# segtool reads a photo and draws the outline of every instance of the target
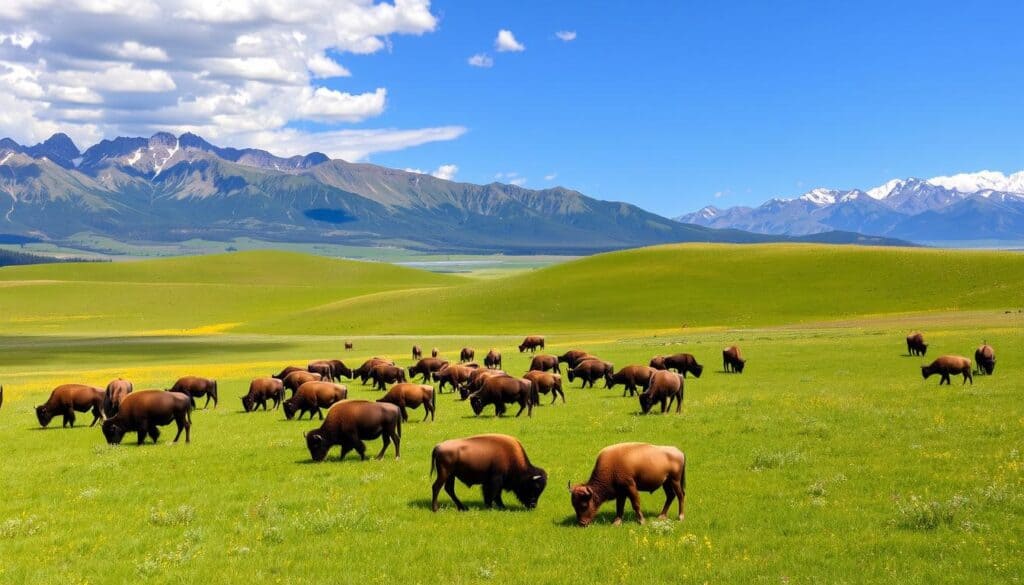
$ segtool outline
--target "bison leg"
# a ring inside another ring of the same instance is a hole
[[[421,422],[425,422],[429,416],[433,422],[433,409],[429,401],[424,401],[423,405],[424,407],[425,413],[424,417]]]
[[[141,428],[137,433],[137,445],[141,446],[144,444],[147,433],[146,428]]]
[[[676,412],[677,414],[681,412],[681,406],[683,401],[682,390],[680,390],[679,394],[675,395],[676,401]]]
[[[448,480],[448,472],[446,468],[442,466],[437,466],[437,476],[432,486],[432,511],[437,512],[439,508],[438,499],[439,494],[442,487]]]
[[[519,417],[524,410],[527,409],[527,405],[529,404],[531,405],[530,412],[529,416],[532,416],[532,404],[529,400],[523,401],[522,400],[519,402],[520,408],[515,416]]]
[[[185,422],[183,418],[180,414],[176,414],[175,419],[177,426],[177,432],[173,441],[175,443],[177,443],[185,427]]]
[[[361,460],[366,461],[366,454],[365,456],[366,449],[365,444],[362,440],[356,439],[354,446],[355,449],[359,455]]]
[[[662,510],[657,519],[663,520],[667,518],[667,514],[676,495],[674,488],[671,484],[671,479],[663,484],[663,489],[666,496],[666,500]]]
[[[62,426],[70,426],[73,428],[76,420],[76,416],[73,407],[68,407],[63,417],[63,421]]]
[[[627,487],[628,491],[628,495],[632,505],[635,514],[636,514],[639,524],[643,525],[645,521],[640,505],[639,494],[635,485],[632,483]]]
[[[98,407],[94,407],[92,410],[94,417],[90,425],[92,427],[101,419],[102,415],[101,409]]]
[[[940,382],[941,386],[944,382],[947,386],[951,384],[950,377],[949,373],[944,373],[941,375]]]
[[[617,496],[616,501],[616,516],[613,522],[613,526],[620,526],[622,523],[625,508],[626,496],[623,494]]]
[[[456,496],[455,487],[455,476],[453,475],[448,477],[444,483],[444,488],[446,492],[455,504],[459,511],[467,511],[468,507]]]
[[[683,487],[681,479],[673,479],[671,483],[677,499],[678,501],[678,517],[679,521],[684,521],[684,507],[685,491]],[[683,478],[685,475],[685,462],[682,474]]]
[[[404,422],[408,422],[409,418],[408,417],[408,413],[406,407],[403,405],[400,406],[400,411],[403,423]]]
[[[493,503],[496,504],[497,508],[505,511],[506,507],[502,499],[503,482],[501,476],[496,476],[492,481],[492,493]]]
[[[318,405],[315,409],[315,411],[318,416],[320,420],[323,420],[324,416],[323,418],[322,410],[321,410]],[[310,419],[312,420],[312,412],[310,415]]]
[[[970,371],[969,367],[963,371],[963,380],[962,385],[965,384],[969,380],[971,381],[971,385],[973,385],[973,377]]]
[[[154,425],[149,429],[148,434],[152,440],[154,444],[156,444],[159,436],[160,435],[160,431],[158,427]]]

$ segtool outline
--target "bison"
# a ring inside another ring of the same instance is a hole
[[[245,412],[251,412],[262,406],[265,411],[267,410],[267,400],[273,400],[275,410],[279,407],[285,395],[285,389],[284,384],[281,380],[271,377],[267,378],[257,378],[252,380],[250,384],[248,393],[240,398]]]
[[[543,336],[538,336],[532,335],[526,337],[518,347],[520,354],[528,350],[534,352],[538,349],[545,349],[545,340]]]
[[[460,362],[463,363],[472,362],[475,358],[475,349],[468,347],[463,347],[460,352]]]
[[[379,365],[395,365],[394,362],[378,357],[374,357],[368,360],[367,360],[358,368],[352,371],[351,379],[360,378],[362,384],[366,384],[371,372],[373,368]]]
[[[646,392],[651,377],[656,370],[655,368],[647,366],[635,365],[628,365],[613,373],[607,384],[609,390],[619,384],[624,384],[624,389],[623,396],[626,396],[627,391],[631,397],[636,394],[639,388]]]
[[[579,361],[588,357],[592,357],[589,353],[581,350],[570,350],[558,357],[558,361],[561,363],[566,363],[569,370],[570,369],[575,368]]]
[[[613,524],[617,526],[622,523],[626,499],[630,500],[639,523],[644,524],[639,498],[639,491],[655,492],[660,486],[666,494],[666,501],[658,519],[665,519],[674,499],[678,499],[678,520],[684,520],[685,476],[686,459],[684,453],[674,446],[659,446],[643,443],[621,443],[604,448],[600,452],[591,475],[587,483],[569,487],[572,505],[575,510],[578,524],[585,527],[591,523],[604,502],[614,498],[616,502],[616,516]]]
[[[459,389],[461,398],[463,400],[467,399],[468,395],[480,390],[485,380],[491,377],[510,377],[507,373],[501,370],[493,370],[481,369],[471,373],[467,382],[463,387]]]
[[[350,341],[345,341],[344,344],[344,349],[346,350],[350,350],[354,349],[354,343]]]
[[[428,382],[433,374],[449,364],[448,361],[435,358],[425,358],[420,360],[414,365],[408,367],[409,378],[414,379],[416,375],[422,375],[422,382]]]
[[[995,364],[996,360],[994,350],[991,346],[983,343],[975,352],[975,362],[977,365],[979,374],[990,375],[994,372]]]
[[[353,379],[353,373],[351,369],[344,364],[342,360],[333,359],[335,360],[326,360],[331,365],[332,371],[332,380],[340,381],[342,377]]]
[[[431,351],[431,357],[436,358],[438,357],[439,353],[439,352],[438,348],[434,347],[433,347]]]
[[[288,374],[283,381],[283,385],[286,389],[291,390],[293,396],[300,386],[306,382],[315,381],[321,381],[323,378],[319,374],[311,373],[307,371],[298,371]]]
[[[217,381],[195,376],[188,376],[178,379],[172,387],[167,391],[187,394],[190,398],[192,406],[196,406],[195,398],[206,396],[207,399],[203,408],[207,408],[212,398],[215,409],[218,402]]]
[[[315,373],[320,375],[322,380],[329,381],[334,381],[334,367],[326,360],[319,360],[309,363],[307,366],[307,371],[311,373]]]
[[[552,400],[551,404],[554,404],[560,395],[565,404],[565,396],[562,387],[562,378],[560,374],[532,370],[524,374],[523,378],[531,381],[534,385],[537,394],[547,394],[549,391],[552,395]]]
[[[924,340],[924,335],[920,332],[911,332],[906,338],[908,353],[911,356],[924,356],[927,352],[928,345]]]
[[[311,421],[315,413],[322,421],[323,415],[320,408],[328,408],[335,403],[347,398],[347,386],[321,381],[312,381],[302,384],[291,398],[283,402],[283,408],[286,419],[291,420],[297,412],[299,421],[307,411]]]
[[[90,427],[95,425],[104,415],[103,406],[104,392],[97,388],[80,384],[65,384],[57,387],[52,391],[47,401],[35,409],[37,418],[42,427],[47,427],[53,417],[59,415],[63,416],[62,427],[73,426],[76,419],[75,412],[87,412],[91,410],[94,417]]]
[[[492,348],[484,358],[484,367],[490,369],[502,369],[502,358],[501,353]]]
[[[973,385],[972,365],[969,359],[961,356],[949,355],[945,355],[937,358],[931,364],[921,367],[923,379],[926,379],[934,374],[940,374],[940,386],[944,383],[950,385],[950,376],[953,374],[963,374],[963,380],[962,384],[966,384],[969,379]]]
[[[594,382],[599,379],[604,378],[608,388],[611,383],[611,377],[614,373],[614,366],[610,363],[595,358],[581,361],[576,367],[568,371],[568,379],[571,384],[577,378],[582,380],[581,388],[586,388],[589,382],[591,388],[593,388]]]
[[[560,374],[559,358],[557,356],[542,354],[541,355],[537,355],[532,358],[529,370],[534,371],[551,371]]]
[[[479,415],[487,405],[494,404],[496,416],[503,416],[506,411],[506,404],[517,403],[521,406],[515,417],[520,416],[525,409],[531,418],[533,406],[537,401],[536,390],[533,383],[527,379],[515,378],[508,376],[493,376],[484,380],[479,390],[468,397],[474,414]]]
[[[177,425],[177,432],[173,442],[177,442],[184,430],[186,438],[186,444],[190,442],[192,400],[188,394],[176,392],[162,392],[158,390],[143,390],[129,395],[122,401],[120,409],[116,415],[105,420],[102,425],[103,434],[109,444],[120,444],[125,434],[129,432],[137,432],[138,445],[142,445],[147,435],[156,443],[160,433],[158,426],[170,424],[173,420]]]
[[[395,385],[381,398],[376,401],[394,404],[399,407],[403,421],[408,421],[407,408],[416,408],[422,404],[425,411],[424,422],[428,417],[433,421],[435,416],[436,404],[436,396],[434,390],[430,385],[409,383],[400,383]]]
[[[469,376],[474,370],[464,365],[457,364],[453,364],[433,373],[432,377],[434,381],[439,383],[438,388],[438,393],[442,392],[446,384],[451,385],[454,392],[456,391],[469,380]]]
[[[660,404],[662,414],[671,408],[672,402],[676,400],[676,412],[680,413],[684,395],[684,378],[679,374],[666,370],[657,370],[652,374],[648,384],[648,389],[638,397],[643,414],[647,414],[655,403]]]
[[[723,369],[726,373],[731,372],[742,373],[744,369],[746,361],[742,356],[738,346],[735,345],[724,348],[722,353],[723,359]]]
[[[502,498],[502,491],[511,491],[527,509],[535,508],[546,486],[547,474],[543,469],[532,465],[521,443],[512,436],[497,434],[484,434],[461,439],[448,440],[435,445],[431,455],[431,475],[436,472],[437,476],[432,486],[432,511],[438,511],[438,496],[442,486],[460,512],[469,509],[457,498],[454,487],[456,478],[467,486],[482,485],[484,504],[488,509],[495,505],[500,509],[505,508]]]
[[[287,366],[278,373],[271,376],[272,377],[281,380],[283,380],[290,374],[297,371],[300,372],[306,372],[305,369],[294,366]]]
[[[659,356],[652,359],[649,364],[650,367],[659,370],[674,370],[680,374],[685,378],[688,373],[692,373],[696,378],[700,377],[703,371],[703,366],[698,363],[693,355],[688,353],[681,353],[667,356]]]
[[[111,416],[116,413],[123,398],[132,392],[134,388],[131,382],[119,378],[110,382],[106,387],[104,392],[103,409],[105,416]]]
[[[417,360],[422,359],[422,348],[418,345],[413,345],[411,352],[413,360]]]
[[[373,387],[381,391],[386,391],[386,384],[391,384],[401,382],[406,382],[405,370],[396,366],[380,364],[372,369],[369,376],[373,381]]]
[[[323,461],[333,446],[341,445],[340,461],[353,449],[359,454],[361,460],[365,460],[365,445],[363,441],[383,437],[383,446],[376,459],[382,459],[389,445],[394,442],[396,459],[400,457],[401,417],[400,409],[393,404],[373,402],[361,400],[345,400],[332,406],[320,427],[305,434],[308,449],[314,461]]]

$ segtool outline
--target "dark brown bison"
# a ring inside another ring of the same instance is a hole
[[[203,408],[207,408],[212,398],[215,409],[218,401],[217,381],[197,376],[187,376],[178,379],[172,387],[167,391],[186,394],[190,397],[193,408],[196,406],[195,400],[204,396],[207,398]]]
[[[104,417],[103,405],[104,397],[104,392],[98,388],[79,384],[66,384],[57,387],[53,390],[45,403],[36,407],[36,416],[41,426],[46,427],[54,416],[61,415],[63,418],[62,427],[73,426],[76,419],[75,412],[87,412],[91,410],[94,417],[91,426]]]
[[[406,377],[405,370],[400,367],[381,364],[373,368],[370,373],[370,378],[373,382],[372,386],[381,391],[386,391],[386,384],[392,384],[407,381]]]
[[[926,379],[934,374],[940,374],[940,386],[944,383],[950,385],[950,376],[954,374],[963,374],[963,380],[962,384],[966,384],[969,379],[973,385],[972,365],[969,359],[961,356],[949,355],[937,357],[931,364],[921,367],[923,379]]]
[[[378,357],[373,357],[366,361],[358,368],[352,371],[352,377],[353,381],[356,377],[360,378],[362,384],[366,384],[374,367],[381,365],[395,365],[393,361]]]
[[[460,389],[469,379],[470,374],[475,370],[464,365],[456,364],[452,364],[434,373],[432,377],[435,382],[438,382],[438,393],[442,392],[446,384],[450,384],[454,392]]]
[[[502,490],[511,491],[527,509],[535,508],[546,486],[547,474],[543,469],[532,465],[520,442],[512,436],[498,434],[484,434],[461,439],[448,440],[435,445],[431,457],[431,475],[436,471],[437,477],[432,486],[432,511],[438,511],[438,496],[442,486],[460,511],[469,509],[457,498],[454,487],[456,478],[467,486],[482,485],[485,507],[490,508],[495,504],[500,510],[505,508],[502,498]]]
[[[501,353],[492,348],[484,358],[484,367],[490,369],[502,369],[502,358]]]
[[[924,340],[924,335],[920,332],[913,332],[906,336],[906,339],[908,354],[912,356],[924,356],[927,352],[928,345]]]
[[[350,341],[346,341],[345,343],[344,341],[344,349],[347,350],[352,350],[354,347],[354,343]]]
[[[546,394],[550,392],[552,396],[551,404],[554,404],[560,395],[565,404],[565,396],[562,387],[562,375],[554,373],[532,370],[522,376],[533,383],[537,394]]]
[[[423,384],[405,383],[400,383],[393,386],[384,397],[376,401],[394,404],[399,407],[403,421],[408,421],[407,408],[416,408],[423,404],[425,412],[424,421],[429,417],[433,421],[435,416],[436,404],[436,398],[434,390],[431,386]]]
[[[437,358],[439,354],[439,352],[438,348],[434,347],[433,347],[431,351],[431,357]]]
[[[250,412],[254,411],[261,406],[266,412],[267,408],[267,401],[272,400],[275,411],[284,399],[285,393],[284,383],[278,379],[271,377],[269,378],[257,378],[252,380],[247,394],[241,397],[242,402],[245,412]]]
[[[479,390],[468,397],[475,415],[479,415],[487,405],[494,404],[496,416],[503,416],[506,411],[506,404],[517,403],[521,406],[515,417],[520,416],[524,409],[528,411],[528,416],[532,416],[532,409],[537,400],[536,390],[532,382],[526,379],[503,376],[493,376],[484,380]]]
[[[570,486],[571,501],[580,526],[588,526],[593,520],[602,504],[609,499],[616,499],[616,516],[613,524],[617,526],[622,523],[626,499],[629,498],[640,525],[645,522],[640,506],[639,491],[653,492],[659,488],[663,489],[666,495],[666,501],[658,519],[666,518],[673,499],[678,499],[678,520],[684,520],[685,476],[686,461],[684,453],[674,446],[659,446],[643,443],[621,443],[604,448],[600,452],[588,483]]]
[[[991,346],[984,344],[975,350],[975,362],[978,368],[978,373],[986,375],[993,375],[996,360],[994,350]]]
[[[568,379],[570,383],[579,378],[582,382],[581,388],[586,388],[588,383],[592,389],[595,381],[604,378],[608,388],[611,382],[611,377],[614,373],[614,366],[610,363],[595,358],[581,361],[576,367],[568,371]]]
[[[676,412],[680,413],[684,395],[684,378],[679,374],[666,370],[656,370],[652,375],[648,384],[648,389],[639,396],[639,400],[642,412],[646,415],[655,403],[660,404],[662,414],[671,408],[672,402],[676,400]]]
[[[413,345],[411,353],[412,353],[412,359],[417,360],[422,359],[422,348],[418,345]]]
[[[558,357],[558,362],[567,364],[567,369],[575,368],[579,361],[587,357],[592,357],[589,353],[581,350],[570,350]]]
[[[681,353],[667,356],[658,356],[652,359],[649,364],[650,367],[659,370],[674,370],[680,374],[685,378],[688,373],[692,373],[696,378],[700,377],[703,371],[703,366],[698,363],[693,355],[688,353]]]
[[[542,354],[533,357],[529,368],[532,371],[552,371],[561,374],[558,356]]]
[[[272,377],[281,380],[283,380],[290,374],[297,371],[302,372],[306,372],[306,370],[302,368],[295,366],[287,366],[278,373],[271,376]]]
[[[116,414],[120,404],[124,397],[131,393],[134,388],[131,382],[119,378],[108,383],[104,392],[103,410],[106,417]]]
[[[410,379],[414,379],[416,375],[422,375],[422,382],[428,382],[434,373],[449,365],[448,361],[435,358],[425,358],[420,360],[415,364],[407,368]]]
[[[735,345],[724,348],[722,353],[723,359],[723,370],[726,372],[731,372],[742,373],[744,369],[746,361],[742,356],[741,352],[738,346]]]
[[[472,362],[475,358],[475,349],[468,347],[463,347],[460,352],[460,362],[463,363]]]
[[[320,427],[305,434],[308,449],[314,461],[323,461],[332,447],[336,445],[341,445],[340,461],[353,449],[359,454],[361,460],[365,460],[365,445],[363,441],[383,437],[383,446],[376,459],[382,459],[389,445],[394,442],[396,459],[400,457],[401,413],[398,407],[392,404],[357,400],[346,400],[336,404],[330,408],[324,421]]]
[[[340,360],[335,359],[333,360],[327,360],[332,369],[331,379],[335,381],[340,381],[342,377],[353,379],[353,371]]]
[[[536,336],[532,335],[526,337],[518,347],[520,354],[528,350],[534,352],[538,349],[545,349],[545,340],[543,336]]]
[[[343,385],[322,381],[312,381],[302,384],[291,398],[284,401],[283,410],[286,417],[290,421],[298,412],[298,420],[302,419],[303,414],[308,413],[311,421],[315,413],[322,421],[323,415],[320,409],[328,408],[335,403],[347,398],[347,388]]]
[[[482,369],[471,372],[468,381],[463,387],[459,389],[461,398],[464,400],[468,398],[468,395],[479,390],[485,380],[491,377],[501,376],[508,377],[507,373],[501,370],[495,370]]]
[[[327,381],[334,381],[334,369],[328,361],[324,360],[319,360],[309,363],[307,366],[307,371],[311,373],[315,373],[320,375],[322,380]]]
[[[323,378],[319,374],[311,373],[307,371],[298,371],[287,374],[283,381],[283,386],[287,389],[291,391],[293,396],[300,386],[306,382],[315,381],[321,381]]]
[[[628,393],[631,396],[635,395],[639,389],[646,391],[651,377],[656,370],[655,368],[647,366],[635,365],[628,365],[614,372],[608,381],[609,390],[619,384],[623,384],[624,388],[623,397]]]
[[[120,444],[125,434],[136,431],[139,445],[143,444],[147,435],[156,443],[160,433],[158,426],[170,424],[173,420],[177,425],[177,432],[173,442],[178,441],[184,429],[187,444],[190,439],[192,400],[187,394],[176,392],[162,392],[158,390],[143,390],[129,395],[123,400],[119,411],[114,417],[104,420],[101,428],[108,444]]]

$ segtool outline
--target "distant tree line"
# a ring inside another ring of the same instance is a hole
[[[66,263],[89,262],[106,261],[92,259],[71,257],[69,258],[61,258],[3,249],[0,249],[0,267],[8,266],[55,263]]]

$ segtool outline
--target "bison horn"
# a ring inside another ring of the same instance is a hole
[[[534,480],[538,480],[542,478],[544,476],[540,475],[536,475],[531,478]]]

